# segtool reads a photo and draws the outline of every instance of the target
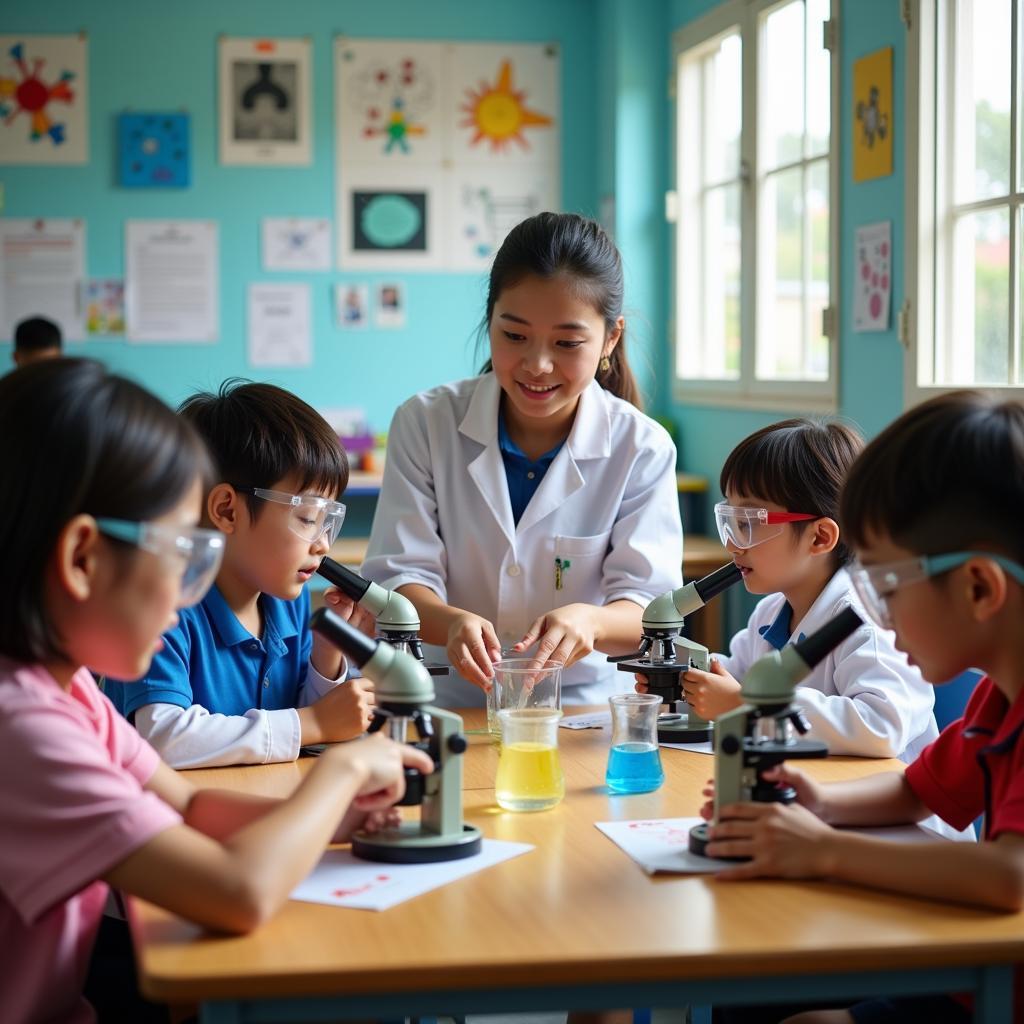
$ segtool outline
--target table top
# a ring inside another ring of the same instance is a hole
[[[638,982],[834,971],[859,971],[1009,962],[1024,958],[1024,914],[1002,914],[824,882],[716,882],[712,876],[648,876],[593,825],[598,821],[694,815],[702,787],[713,770],[709,755],[663,748],[666,784],[653,794],[610,796],[603,784],[608,732],[559,730],[567,799],[549,811],[520,815],[497,808],[492,790],[498,750],[486,735],[470,734],[465,766],[464,815],[490,838],[535,843],[531,852],[379,913],[290,901],[268,925],[245,937],[215,936],[142,901],[134,901],[132,916],[140,974],[146,994],[173,1002],[213,998],[482,989],[523,985]],[[307,759],[296,763],[187,772],[193,783],[277,796],[290,792],[311,764]],[[851,778],[902,766],[899,762],[832,757],[802,765],[819,780]],[[464,712],[468,730],[482,725],[482,710]]]

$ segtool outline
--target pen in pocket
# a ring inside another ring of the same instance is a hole
[[[555,590],[560,592],[563,588],[563,573],[569,569],[571,565],[570,560],[556,557],[555,562]]]

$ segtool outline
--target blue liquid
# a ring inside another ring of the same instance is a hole
[[[645,743],[632,742],[613,746],[610,752],[606,775],[606,784],[612,793],[631,794],[653,791],[660,787],[665,779],[657,746]]]

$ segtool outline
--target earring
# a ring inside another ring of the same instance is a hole
[[[605,354],[600,360],[598,369],[601,374],[607,374],[611,366],[610,358]]]

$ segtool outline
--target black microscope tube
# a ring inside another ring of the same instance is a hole
[[[316,571],[333,585],[336,586],[351,599],[356,602],[360,600],[369,588],[371,582],[329,557],[324,557]]]
[[[694,584],[697,594],[705,604],[717,595],[742,579],[742,573],[740,569],[734,562],[730,562],[702,578]]]
[[[810,669],[822,660],[839,644],[854,632],[862,623],[861,617],[851,608],[847,608],[805,639],[794,645],[794,650]]]
[[[378,642],[368,637],[328,608],[322,608],[314,613],[310,621],[311,628],[318,632],[347,656],[361,669],[377,650]]]

